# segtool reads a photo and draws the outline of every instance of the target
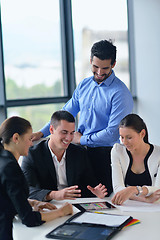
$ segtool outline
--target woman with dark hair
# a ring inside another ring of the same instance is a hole
[[[129,199],[147,202],[154,202],[160,198],[160,147],[155,145],[150,144],[148,140],[148,133],[146,125],[141,117],[135,114],[130,114],[121,120],[119,127],[119,131],[122,144],[115,143],[111,152],[112,174],[113,189],[115,194],[112,199],[112,203],[120,205],[125,201]]]
[[[3,122],[0,127],[0,240],[12,240],[12,224],[14,216],[18,214],[22,221],[22,223],[29,227],[38,226],[42,224],[46,221],[49,221],[61,216],[72,214],[72,206],[67,203],[58,209],[53,205],[49,203],[40,202],[36,200],[27,200],[29,192],[26,180],[20,167],[18,163],[18,160],[21,155],[27,155],[30,146],[32,146],[32,142],[31,138],[32,134],[32,128],[30,123],[26,120],[22,118],[18,117],[11,117]],[[47,212],[43,211],[44,208],[47,208],[51,211]],[[32,207],[34,210],[33,212]]]

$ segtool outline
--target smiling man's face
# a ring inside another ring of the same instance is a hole
[[[74,136],[75,128],[75,123],[73,122],[68,122],[65,120],[61,120],[56,128],[54,128],[51,124],[50,129],[51,134],[50,141],[50,145],[52,150],[52,146],[58,150],[62,151],[67,149],[69,145],[72,141]]]
[[[112,66],[111,63],[111,59],[107,59],[103,60],[100,59],[95,56],[94,56],[92,60],[90,61],[91,65],[91,69],[93,73],[95,81],[98,83],[101,83],[102,82],[110,76],[112,72],[112,68],[115,66],[115,62]]]

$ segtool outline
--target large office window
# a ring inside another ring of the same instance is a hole
[[[70,61],[66,61],[67,55],[67,49],[70,53],[70,47],[68,47],[65,33],[71,27],[71,18],[66,25],[66,15],[64,18],[64,11],[69,12],[70,6],[68,4],[70,1],[65,2],[57,0],[22,0],[1,0],[1,30],[3,47],[2,52],[3,59],[2,61],[4,68],[5,83],[1,80],[6,97],[0,99],[1,107],[3,115],[0,119],[2,121],[6,112],[8,117],[15,115],[21,116],[31,121],[34,131],[39,130],[44,124],[50,120],[50,117],[53,112],[60,109],[70,97],[73,91],[71,88],[74,88],[74,73],[70,78],[69,69],[74,57],[70,55]],[[69,39],[73,39],[71,35]],[[66,82],[70,80],[70,84]]]
[[[73,22],[75,53],[76,82],[79,83],[82,79],[91,75],[90,64],[90,50],[94,42],[104,39],[111,39],[117,47],[117,63],[114,69],[117,76],[130,88],[129,67],[128,41],[128,31],[127,8],[127,4],[126,0],[98,0],[100,1],[94,0],[72,0],[72,10]]]
[[[19,99],[39,97],[64,96],[62,74],[61,48],[60,29],[59,0],[55,0],[13,0],[2,0],[1,8],[2,22],[2,29],[4,53],[4,63],[6,86],[6,95],[7,99]]]
[[[34,131],[38,131],[40,129],[49,121],[50,121],[51,116],[54,111],[61,109],[64,104],[65,103],[60,103],[58,104],[48,104],[35,106],[17,107],[12,107],[8,108],[8,117],[15,115],[23,116],[25,118],[29,120],[32,124],[33,129]]]
[[[0,91],[6,93],[5,97],[0,96],[0,113],[3,112],[3,117],[0,117],[1,122],[4,118],[6,108],[7,116],[18,115],[26,118],[30,120],[33,126],[35,132],[49,120],[52,113],[56,110],[61,109],[64,104],[72,95],[75,85],[75,72],[77,85],[83,78],[91,75],[90,64],[90,50],[93,43],[102,39],[112,39],[113,43],[117,46],[117,63],[115,69],[116,75],[130,88],[128,45],[128,37],[127,6],[126,0],[99,0],[97,5],[97,0],[14,0],[1,0],[2,46],[2,61],[0,75],[0,84],[2,84],[4,91]],[[5,76],[5,85],[3,82],[3,72]],[[4,72],[3,69],[3,59],[4,61]]]

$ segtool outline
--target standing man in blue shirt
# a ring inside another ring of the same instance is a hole
[[[111,41],[101,40],[93,45],[91,49],[91,55],[90,60],[93,76],[83,79],[75,90],[72,97],[65,105],[63,109],[68,111],[75,117],[80,111],[80,114],[77,133],[75,131],[73,142],[79,144],[87,146],[88,148],[89,155],[94,165],[95,171],[99,181],[103,179],[98,175],[103,175],[104,165],[107,162],[106,157],[110,158],[109,154],[112,146],[119,141],[118,127],[120,120],[128,114],[132,112],[133,104],[133,100],[131,94],[125,84],[115,76],[113,69],[116,63],[116,46],[113,45]],[[38,140],[40,137],[49,135],[49,127],[50,123],[47,123],[43,129],[33,135],[33,140]],[[107,169],[110,168],[110,160],[109,158]],[[100,181],[108,187],[107,183],[103,181]],[[108,173],[109,178],[111,173]]]

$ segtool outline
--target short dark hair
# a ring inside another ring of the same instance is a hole
[[[116,46],[113,45],[111,40],[107,41],[108,40],[101,40],[101,41],[94,43],[91,49],[91,61],[92,61],[94,56],[96,56],[98,58],[102,60],[111,59],[111,65],[113,65],[116,60]]]
[[[149,143],[148,136],[148,132],[147,127],[145,123],[141,117],[139,115],[135,114],[130,114],[128,115],[122,119],[119,125],[119,128],[127,127],[131,128],[137,132],[138,133],[140,133],[144,128],[146,132],[146,134],[143,140],[144,140],[145,143]]]
[[[23,118],[16,116],[14,116],[7,119],[1,124],[0,129],[0,142],[2,143],[1,146],[2,148],[2,144],[9,144],[12,137],[15,133],[19,133],[17,134],[22,135],[26,133],[32,127],[29,121]]]
[[[59,111],[54,112],[51,117],[51,121],[50,124],[53,125],[54,128],[58,128],[56,127],[58,126],[60,121],[63,120],[68,121],[66,122],[71,122],[75,123],[75,119],[72,114],[67,111],[63,110],[59,110]]]

